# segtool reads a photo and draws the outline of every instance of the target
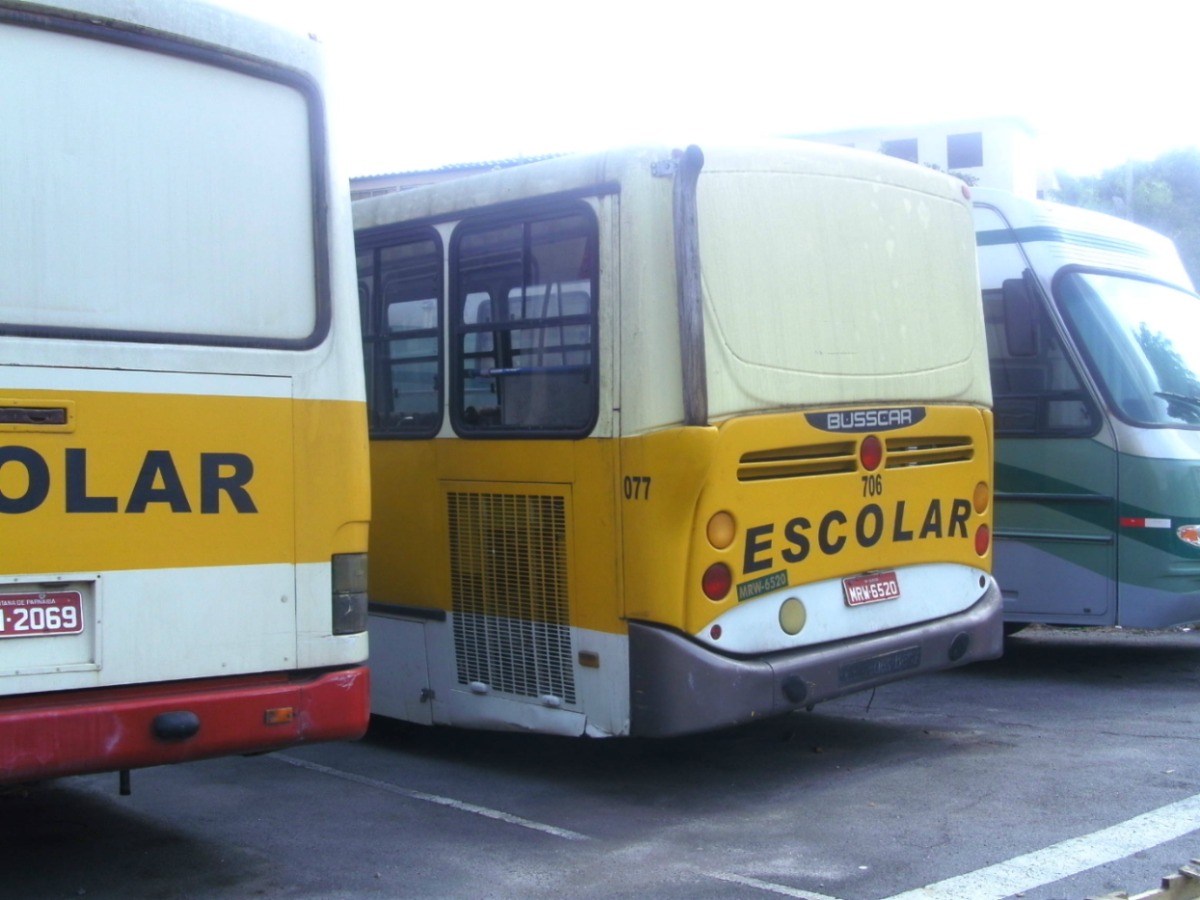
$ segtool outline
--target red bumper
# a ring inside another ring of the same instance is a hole
[[[271,674],[0,698],[0,784],[188,761],[224,755],[270,751],[301,743],[358,738],[365,732],[369,717],[369,675],[365,666],[307,675]]]

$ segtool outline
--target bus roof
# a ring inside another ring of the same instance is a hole
[[[1117,269],[1146,275],[1193,290],[1173,242],[1157,231],[1111,215],[1055,202],[1020,197],[1005,191],[992,189],[974,189],[971,195],[976,206],[994,210],[1002,219],[977,217],[977,242],[980,248],[1019,241],[1027,250],[1041,254],[1056,267],[1070,263]],[[1001,227],[1002,221],[1010,227],[1008,231]]]
[[[650,164],[669,159],[685,145],[674,148],[667,145],[643,145],[598,152],[572,154],[355,201],[354,212],[356,231],[400,222],[437,219],[474,209],[550,194],[621,189],[636,182],[654,180]],[[746,170],[792,172],[876,182],[943,196],[953,196],[966,187],[961,182],[933,170],[875,153],[798,140],[776,140],[744,145],[704,147],[704,172]]]
[[[75,18],[88,22],[100,22],[131,31],[183,38],[194,44],[207,44],[226,52],[231,50],[305,72],[322,71],[321,50],[316,39],[203,0],[174,0],[158,3],[131,3],[126,0],[56,0],[50,5],[29,3],[22,0],[0,0],[0,10],[11,10],[30,15],[50,13],[57,17]]]

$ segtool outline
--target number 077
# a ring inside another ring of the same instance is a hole
[[[651,481],[651,476],[625,476],[623,486],[625,499],[630,500],[649,500]]]

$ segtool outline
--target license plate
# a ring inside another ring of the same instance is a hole
[[[900,589],[897,575],[893,570],[850,577],[843,580],[843,590],[846,604],[851,607],[900,598]]]
[[[81,593],[76,591],[19,594],[0,594],[0,638],[9,638],[79,634],[84,630]]]

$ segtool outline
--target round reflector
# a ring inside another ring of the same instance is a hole
[[[787,635],[794,635],[800,632],[806,623],[807,613],[804,603],[798,597],[788,597],[781,605],[779,612],[779,622],[782,629]]]
[[[726,564],[718,562],[711,565],[705,572],[702,579],[702,589],[705,595],[711,600],[718,601],[724,599],[730,591],[732,584],[732,576],[729,568]]]
[[[869,435],[863,439],[860,448],[860,462],[867,471],[873,471],[882,463],[883,451],[882,443],[876,435]]]
[[[976,513],[982,514],[987,510],[990,499],[990,490],[986,482],[979,482],[974,490],[973,499],[973,505]]]
[[[722,511],[713,515],[708,522],[706,533],[709,542],[715,549],[724,550],[732,544],[736,533],[736,525],[733,517],[729,512]]]

